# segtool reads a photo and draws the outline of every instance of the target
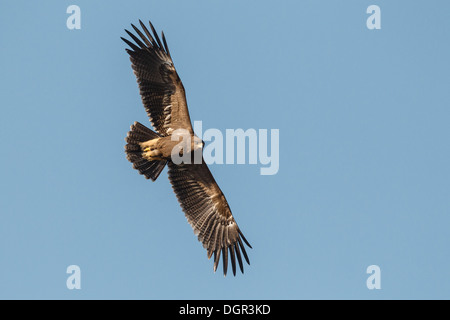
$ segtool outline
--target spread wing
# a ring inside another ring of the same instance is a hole
[[[241,251],[247,263],[250,264],[245,248],[242,241],[248,246],[252,248],[238,227],[224,196],[213,177],[206,163],[202,160],[202,164],[183,164],[177,165],[169,161],[169,179],[187,219],[193,229],[199,240],[207,251],[208,259],[214,254],[214,271],[216,271],[221,255],[223,256],[223,266],[224,276],[227,272],[228,260],[228,252],[229,250],[234,276],[236,272],[236,256],[238,261],[241,272],[244,272],[241,254]]]
[[[188,130],[193,134],[192,127],[187,106],[184,87],[175,69],[165,38],[164,33],[162,33],[163,44],[150,21],[149,23],[150,27],[153,32],[153,36],[142,22],[139,21],[144,33],[132,24],[132,26],[139,38],[135,35],[127,30],[125,30],[135,43],[121,37],[131,48],[126,50],[130,56],[130,60],[139,86],[142,101],[152,124],[157,132],[163,136],[169,135],[173,130],[181,128]]]

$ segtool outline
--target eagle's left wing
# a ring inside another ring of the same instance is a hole
[[[183,163],[179,165],[169,162],[169,179],[187,219],[193,229],[199,240],[207,251],[208,259],[214,254],[214,271],[216,271],[221,255],[223,256],[223,266],[224,276],[227,272],[228,260],[228,250],[230,253],[233,272],[235,276],[236,270],[236,256],[242,273],[244,272],[241,254],[241,250],[246,262],[250,264],[248,257],[243,244],[242,239],[251,249],[251,246],[245,238],[238,226],[232,214],[224,195],[218,186],[203,158],[201,164],[187,164]]]
[[[127,30],[125,30],[135,43],[123,38],[122,39],[131,47],[127,51],[130,56],[132,67],[136,76],[140,91],[142,101],[152,124],[157,132],[162,136],[166,136],[170,135],[172,131],[181,128],[187,130],[193,135],[193,131],[187,105],[184,87],[175,69],[167,44],[164,34],[162,32],[162,42],[150,21],[149,23],[150,27],[153,32],[153,36],[142,22],[139,21],[142,28],[143,32],[133,25],[132,26],[139,38],[135,35]]]

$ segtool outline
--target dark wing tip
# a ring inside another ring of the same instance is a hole
[[[241,272],[242,273],[244,273],[244,269],[241,255],[238,244],[236,242],[234,245],[236,254],[238,261]]]
[[[140,39],[135,35],[131,32],[126,29],[125,28],[125,32],[132,38],[135,43],[121,37],[121,39],[125,42],[135,51],[142,49],[151,49],[159,51],[163,51],[171,60],[171,56],[164,33],[161,31],[162,42],[156,30],[149,20],[149,25],[152,31],[151,33],[143,22],[139,19],[139,23],[143,31],[143,32],[132,23],[131,26],[137,34],[141,39]]]
[[[219,262],[220,258],[221,252],[220,250],[216,250],[215,252],[214,250],[214,272],[216,272]]]
[[[139,22],[144,32],[148,38],[151,42],[153,47],[157,47],[157,44],[153,38],[151,34],[145,25],[140,19]]]
[[[125,29],[126,33],[133,39],[138,46],[142,49],[146,48],[145,44],[137,38],[134,34],[129,31]],[[136,28],[133,26],[132,24],[133,28]]]
[[[166,40],[163,30],[162,33],[162,38],[165,50],[169,57],[171,58],[171,56]]]
[[[159,48],[163,49],[163,46],[156,30],[152,24],[150,20],[149,23],[149,24],[152,30],[154,37],[156,40],[159,46]]]
[[[227,247],[223,247],[222,249],[223,259],[223,271],[225,277],[227,275],[228,261],[228,249]]]
[[[250,262],[244,246],[240,238],[238,238],[238,242],[239,246],[241,249],[245,259],[248,265],[249,264],[250,266]]]
[[[241,273],[244,273],[244,266],[242,257],[243,256],[248,265],[251,265],[244,245],[241,239],[242,238],[247,245],[251,248],[247,240],[241,235],[235,242],[227,246],[221,248],[214,251],[208,252],[208,259],[214,254],[214,272],[216,272],[219,263],[220,257],[222,254],[223,272],[225,277],[227,275],[228,267],[228,250],[230,257],[232,270],[235,277],[236,275],[236,257]]]
[[[228,247],[230,251],[231,262],[232,266],[233,275],[236,276],[236,262],[234,246],[233,244]]]
[[[138,47],[134,44],[128,40],[122,37],[119,37],[134,51],[140,50],[139,49],[139,47]],[[125,31],[129,32],[126,30],[125,30]],[[128,50],[129,50],[130,49],[125,49]],[[126,51],[128,52],[130,51]]]
[[[239,228],[238,230],[239,234],[244,241],[246,243],[248,247],[252,249],[252,247],[249,242],[248,242],[243,234],[240,230]]]

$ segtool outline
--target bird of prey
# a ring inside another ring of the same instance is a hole
[[[184,87],[175,69],[164,34],[161,34],[162,42],[150,21],[149,26],[152,32],[139,20],[142,31],[132,24],[135,34],[125,30],[134,42],[121,38],[129,47],[126,50],[129,55],[133,70],[137,80],[144,107],[156,132],[137,122],[132,125],[127,135],[125,150],[128,159],[138,171],[148,179],[155,181],[167,164],[168,176],[181,207],[199,240],[207,251],[208,260],[214,255],[214,272],[216,271],[222,254],[224,277],[227,273],[228,254],[230,254],[232,270],[236,275],[236,257],[242,274],[244,270],[241,253],[248,264],[250,264],[243,242],[251,248],[236,222],[225,197],[202,158],[200,163],[185,161],[177,164],[171,156],[175,145],[179,144],[178,139],[172,139],[172,134],[182,129],[189,134],[192,142],[191,148],[186,148],[186,155],[202,150],[205,143],[194,134],[188,110]]]

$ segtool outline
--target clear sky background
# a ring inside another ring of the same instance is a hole
[[[387,299],[450,298],[450,142],[450,30],[448,1],[120,1],[4,1],[0,2],[0,79],[1,97],[0,140],[0,298],[81,299]],[[176,68],[185,86],[192,120],[203,120],[203,128],[280,129],[280,170],[275,176],[260,176],[259,165],[211,165],[211,169],[228,200],[237,221],[253,248],[244,275],[222,277],[222,267],[216,272],[182,213],[164,171],[155,184],[142,178],[124,157],[124,138],[133,121],[149,124],[121,37],[138,19],[151,20],[159,31],[164,29]],[[81,290],[66,289],[66,267],[73,264],[81,267]],[[366,289],[366,267],[375,264],[381,267],[381,290]],[[366,29],[367,8],[372,3],[381,7],[381,30]],[[73,3],[81,8],[81,30],[68,30],[66,8]]]

